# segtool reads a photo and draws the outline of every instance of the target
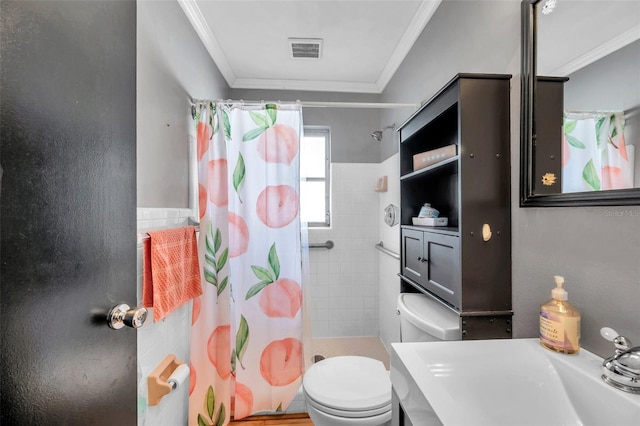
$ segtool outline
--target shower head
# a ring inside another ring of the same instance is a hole
[[[391,129],[395,129],[395,123],[389,126],[388,126],[381,130],[377,130],[371,133],[371,136],[375,141],[380,142],[381,142],[383,138],[383,134],[384,130]]]

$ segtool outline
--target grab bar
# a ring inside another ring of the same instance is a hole
[[[394,258],[399,260],[400,259],[400,255],[384,247],[384,245],[382,241],[379,242],[379,243],[375,245],[375,248],[384,253]]]
[[[321,248],[332,249],[334,246],[334,242],[330,240],[328,240],[324,243],[309,243],[308,247],[311,248]]]

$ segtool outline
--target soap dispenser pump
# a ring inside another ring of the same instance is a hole
[[[556,286],[551,293],[552,299],[540,306],[540,325],[539,323],[540,343],[547,348],[559,352],[570,354],[578,353],[580,348],[579,344],[580,334],[580,320],[581,318],[579,310],[568,302],[568,294],[564,287],[564,277],[558,275],[554,277]]]

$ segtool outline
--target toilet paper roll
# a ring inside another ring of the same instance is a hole
[[[174,390],[183,384],[189,376],[190,372],[189,367],[185,364],[181,364],[172,373],[167,381],[170,385],[173,391]]]

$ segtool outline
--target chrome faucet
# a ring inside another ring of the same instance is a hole
[[[603,361],[602,368],[603,373],[601,377],[605,382],[618,389],[635,394],[640,394],[640,346],[632,347],[630,340],[625,337],[620,335],[614,330],[608,327],[603,327],[600,332],[604,338],[613,342],[615,346],[615,354]]]

